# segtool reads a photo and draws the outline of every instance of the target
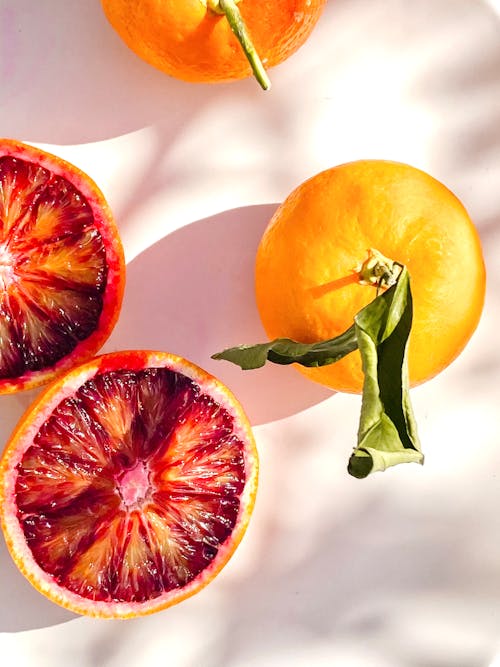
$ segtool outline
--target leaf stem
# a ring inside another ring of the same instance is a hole
[[[380,289],[392,287],[396,283],[402,270],[402,265],[386,257],[376,249],[370,248],[367,259],[357,267],[356,271],[359,276],[359,283],[365,285],[373,285],[377,287],[377,294]]]
[[[209,0],[208,5],[213,11],[224,14],[232,30],[239,42],[251,66],[254,75],[261,87],[265,90],[270,89],[271,83],[261,60],[254,46],[243,19],[236,3],[240,0],[216,0],[211,2]]]

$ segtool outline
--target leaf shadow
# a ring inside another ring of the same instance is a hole
[[[265,341],[267,337],[260,323],[254,300],[253,281],[253,263],[260,238],[277,205],[267,204],[243,207],[223,212],[192,223],[175,231],[141,253],[128,264],[125,298],[119,321],[105,349],[137,348],[166,350],[191,360],[222,380],[240,400],[253,425],[274,421],[298,412],[331,396],[332,392],[305,379],[290,367],[269,365],[255,371],[242,371],[232,364],[211,359],[211,355],[227,347],[240,344]]]

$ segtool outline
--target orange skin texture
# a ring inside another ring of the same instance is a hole
[[[84,195],[91,207],[94,215],[94,222],[103,239],[106,250],[106,261],[108,269],[107,285],[103,298],[103,306],[98,326],[87,338],[79,342],[73,351],[61,359],[51,367],[26,373],[18,378],[0,380],[0,395],[33,388],[49,382],[57,375],[63,373],[73,366],[83,362],[95,355],[103,345],[113,330],[120,312],[125,284],[125,259],[122,245],[114,218],[109,206],[98,186],[89,176],[72,164],[59,157],[37,148],[12,139],[0,139],[0,155],[7,155],[40,165],[57,175],[63,176],[69,181]]]
[[[315,342],[335,337],[350,327],[357,312],[375,298],[376,287],[360,284],[357,270],[372,247],[394,261],[406,265],[410,274],[414,313],[408,353],[411,385],[421,383],[436,375],[452,362],[463,349],[479,322],[485,295],[485,270],[479,236],[463,205],[445,186],[427,174],[408,165],[377,160],[365,160],[342,165],[322,172],[300,185],[277,210],[262,238],[257,252],[255,283],[258,310],[269,338],[286,337],[302,342]],[[356,351],[334,364],[318,368],[295,367],[307,377],[338,391],[358,393],[362,390],[363,377],[360,354]]]
[[[6,543],[12,558],[21,572],[37,590],[53,602],[78,614],[101,618],[127,619],[151,614],[176,604],[198,592],[214,579],[228,562],[244,536],[254,507],[258,482],[258,454],[250,423],[240,404],[228,388],[216,378],[192,363],[176,355],[161,351],[141,350],[125,350],[99,356],[73,369],[47,386],[22,417],[11,436],[0,461],[0,520]],[[80,596],[58,585],[52,577],[42,570],[34,559],[19,522],[15,495],[18,466],[41,426],[60,402],[73,394],[82,384],[96,375],[116,370],[138,371],[146,368],[167,368],[185,375],[190,378],[219,402],[234,418],[238,434],[244,443],[245,475],[245,485],[240,497],[240,510],[231,534],[220,547],[213,561],[186,585],[145,602],[116,602],[94,601]]]
[[[169,75],[185,81],[210,83],[236,80],[251,76],[252,72],[247,59],[225,16],[216,13],[200,0],[101,0],[104,11],[110,23],[124,41],[140,58]],[[327,0],[241,0],[238,7],[257,52],[266,68],[279,64],[291,55],[306,41],[319,18]]]

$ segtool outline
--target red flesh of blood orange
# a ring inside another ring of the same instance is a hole
[[[109,335],[118,317],[123,294],[125,273],[123,251],[112,214],[101,192],[88,176],[71,164],[55,156],[28,145],[9,139],[0,139],[0,393],[7,393],[40,385],[74,365],[90,358],[98,351]]]
[[[20,422],[0,462],[0,496],[2,527],[13,559],[32,584],[52,600],[76,612],[95,616],[121,618],[151,613],[187,598],[208,583],[222,569],[243,536],[253,507],[257,481],[257,455],[250,426],[237,400],[222,383],[189,362],[166,353],[129,351],[103,355],[70,372],[49,386]]]

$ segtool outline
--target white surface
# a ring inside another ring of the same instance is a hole
[[[154,616],[125,623],[77,618],[42,598],[19,574],[0,543],[0,663],[17,667],[146,667],[166,664],[182,667],[494,667],[500,663],[500,440],[498,425],[500,356],[498,349],[500,295],[500,7],[492,0],[331,0],[311,39],[294,57],[271,72],[273,89],[264,94],[252,80],[215,87],[184,84],[161,75],[131,54],[108,27],[97,0],[0,0],[0,133],[40,145],[78,165],[96,179],[115,212],[128,258],[128,284],[122,317],[105,350],[150,346],[181,353],[220,376],[241,398],[254,424],[261,458],[261,481],[255,514],[242,545],[222,574],[198,596]],[[427,461],[423,467],[404,465],[360,482],[349,477],[344,469],[356,434],[359,398],[329,394],[289,369],[273,367],[246,374],[209,356],[226,345],[262,339],[252,293],[252,264],[257,241],[276,205],[302,180],[329,166],[362,157],[397,159],[424,169],[447,184],[466,204],[482,236],[489,277],[487,302],[482,323],[463,355],[442,375],[412,393]],[[32,394],[0,399],[0,437],[3,444]]]

